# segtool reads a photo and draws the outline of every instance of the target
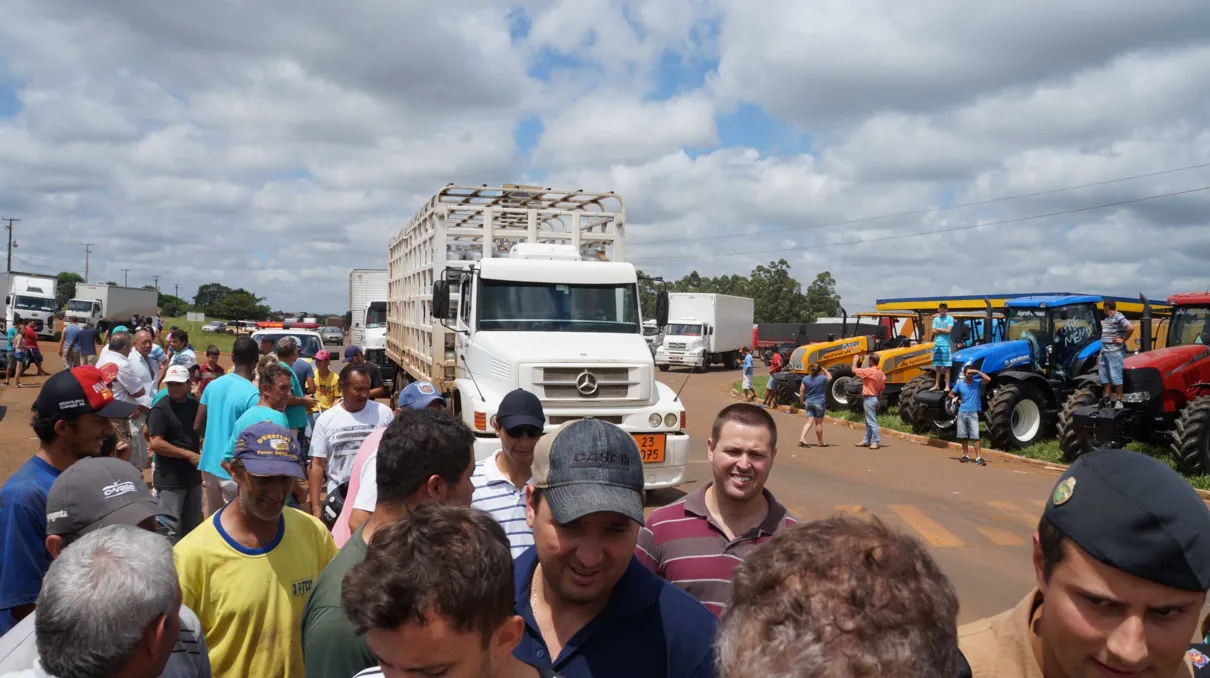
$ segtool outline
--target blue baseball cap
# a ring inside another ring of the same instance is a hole
[[[361,347],[354,345],[349,345],[344,350],[344,358],[346,361],[350,360],[353,356],[358,355],[362,353]]]
[[[446,398],[429,382],[416,381],[409,384],[401,391],[398,400],[398,408],[426,409],[433,402],[440,401],[443,406],[447,404]]]
[[[125,333],[130,333],[130,330],[124,325],[119,325],[111,329],[110,334]]]
[[[267,422],[259,422],[246,427],[237,437],[234,448],[233,458],[241,461],[248,473],[258,476],[289,476],[301,479],[307,479],[303,469],[299,444],[293,434],[286,428]]]

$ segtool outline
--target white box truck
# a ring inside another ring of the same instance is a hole
[[[75,293],[72,298],[68,301],[65,318],[79,322],[87,321],[94,326],[103,330],[116,325],[126,323],[135,315],[144,316],[154,316],[158,314],[158,294],[156,290],[113,285],[77,283]]]
[[[688,293],[674,293],[669,295],[669,317],[662,344],[656,349],[655,362],[662,372],[674,366],[685,366],[699,372],[713,364],[722,364],[728,369],[734,369],[738,366],[740,348],[751,342],[754,313],[754,299],[718,294]]]
[[[652,357],[643,337],[636,268],[623,262],[625,221],[623,200],[615,194],[544,190],[536,187],[450,187],[443,188],[390,240],[387,354],[403,379],[430,381],[451,398],[452,409],[476,433],[475,458],[482,461],[500,447],[492,424],[502,397],[514,389],[525,389],[542,401],[548,429],[589,416],[616,424],[634,437],[642,453],[647,489],[673,487],[685,481],[689,450],[684,407],[671,388],[656,381]],[[666,296],[661,294],[653,315],[667,314]]]
[[[349,328],[351,343],[364,347],[366,330],[369,325],[367,318],[371,303],[376,302],[380,303],[384,310],[387,294],[388,273],[386,269],[352,269],[349,275],[349,305],[350,317]],[[385,331],[385,313],[372,318],[374,326]]]
[[[11,327],[15,317],[34,323],[34,330],[40,339],[51,340],[55,333],[55,323],[57,279],[53,276],[16,272],[2,272],[0,276],[0,289],[5,293],[4,316],[4,328]]]

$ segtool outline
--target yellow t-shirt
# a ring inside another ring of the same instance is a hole
[[[305,674],[301,646],[300,623],[315,580],[338,551],[332,536],[317,518],[292,508],[284,508],[281,531],[271,548],[250,550],[234,541],[221,527],[220,517],[230,504],[183,538],[173,550],[184,604],[197,613],[208,647],[213,678],[303,678]]]
[[[334,371],[329,371],[327,378],[320,376],[317,369],[314,377],[314,381],[316,388],[315,396],[318,402],[318,406],[320,410],[326,410],[332,408],[336,402],[342,395],[339,383],[339,375]]]

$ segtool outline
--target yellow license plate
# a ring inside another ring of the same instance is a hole
[[[666,434],[634,434],[633,436],[638,446],[644,463],[661,463],[665,461]]]

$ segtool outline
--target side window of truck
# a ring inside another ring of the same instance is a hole
[[[469,327],[471,316],[471,302],[470,285],[463,283],[459,289],[459,299],[460,309],[459,314],[462,322]]]

